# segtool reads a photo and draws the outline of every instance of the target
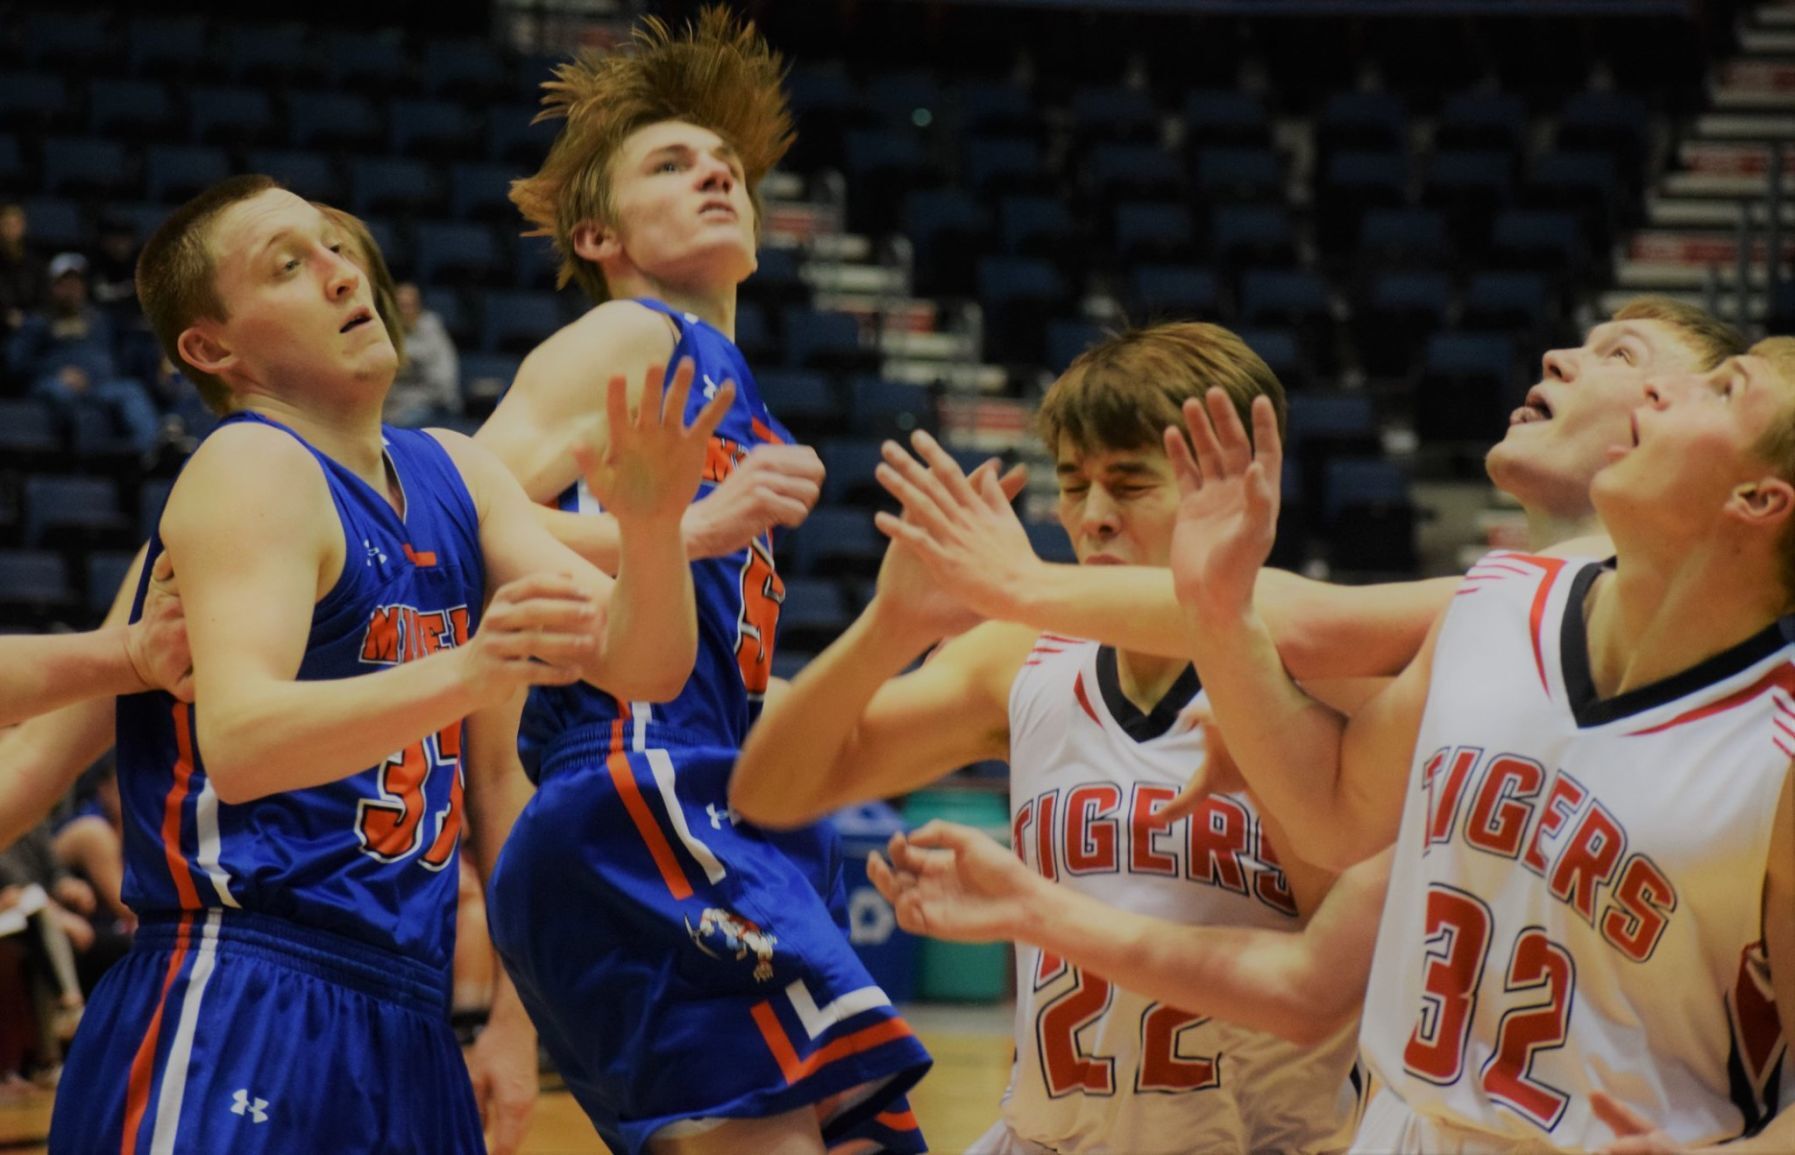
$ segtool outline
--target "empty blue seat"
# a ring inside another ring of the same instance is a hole
[[[42,163],[44,192],[55,194],[89,194],[97,192],[113,192],[133,186],[135,173],[125,148],[114,140],[92,137],[48,137],[43,143]]]
[[[963,177],[973,193],[987,196],[1010,192],[1041,189],[1052,180],[1040,144],[1028,137],[988,137],[968,136],[964,149]]]
[[[28,170],[17,137],[9,133],[0,133],[0,191],[10,192],[24,186],[27,182]]]
[[[1445,216],[1437,210],[1422,208],[1372,208],[1360,220],[1356,252],[1360,260],[1380,266],[1435,267],[1448,263],[1452,251],[1451,240]]]
[[[299,196],[334,204],[344,203],[342,181],[328,156],[324,153],[299,150],[255,149],[245,154],[248,171],[268,174]]]
[[[355,93],[329,90],[289,89],[286,95],[288,126],[288,143],[295,148],[353,148],[370,149],[377,147],[383,136],[383,125],[371,101]]]
[[[1178,158],[1154,144],[1101,143],[1093,147],[1085,166],[1094,193],[1100,200],[1111,201],[1125,197],[1147,198],[1180,195],[1184,184],[1184,174]]]
[[[1491,226],[1490,262],[1501,267],[1528,269],[1561,277],[1574,277],[1581,271],[1585,255],[1583,234],[1575,214],[1568,212],[1509,210],[1498,215]]]
[[[1022,133],[1030,134],[1040,131],[1041,115],[1027,89],[1005,81],[970,81],[960,86],[959,97],[960,120],[963,128],[970,132]]]
[[[561,259],[551,238],[531,235],[518,235],[511,241],[513,282],[520,288],[556,289]]]
[[[1254,147],[1270,144],[1270,120],[1262,104],[1253,95],[1233,89],[1213,90],[1197,89],[1186,94],[1182,109],[1185,122],[1185,138],[1199,147],[1212,147],[1228,145]]]
[[[389,108],[387,141],[393,151],[409,155],[422,155],[439,160],[448,155],[458,155],[477,145],[472,116],[458,103],[446,100],[395,99]]]
[[[46,403],[35,399],[0,399],[0,460],[15,465],[24,458],[41,459],[45,464],[59,452],[62,443],[55,415]]]
[[[525,352],[554,333],[562,324],[560,306],[554,294],[541,292],[495,290],[484,295],[484,308],[481,348],[489,352]]]
[[[852,369],[867,365],[874,359],[872,351],[862,347],[859,320],[846,313],[795,307],[784,312],[785,359],[789,366],[797,368]]]
[[[516,210],[508,198],[510,180],[519,174],[512,165],[488,163],[457,163],[450,168],[449,197],[450,214],[456,218],[467,219],[512,221],[516,219]]]
[[[361,89],[393,90],[410,82],[410,61],[406,52],[402,33],[398,28],[370,29],[359,25],[351,29],[324,29],[319,32],[316,56],[321,63],[324,79],[334,86],[351,86]]]
[[[489,41],[470,39],[432,39],[426,42],[419,76],[431,95],[496,92],[508,88],[510,79],[508,67],[498,49]]]
[[[1531,336],[1545,326],[1554,300],[1547,279],[1539,274],[1519,271],[1477,273],[1470,278],[1464,293],[1461,323],[1467,329],[1496,330]]]
[[[1236,148],[1204,147],[1197,151],[1195,173],[1197,190],[1203,197],[1214,200],[1283,200],[1284,176],[1282,161],[1276,152],[1268,148]]]
[[[1142,90],[1121,86],[1086,85],[1074,90],[1069,109],[1075,133],[1083,137],[1116,140],[1152,140],[1159,134],[1159,115],[1150,97]]]
[[[1176,265],[1144,265],[1134,268],[1130,278],[1130,303],[1139,321],[1151,316],[1195,319],[1212,317],[1218,312],[1220,296],[1217,278],[1209,270],[1194,266]]]
[[[821,503],[832,505],[855,504],[878,504],[886,500],[883,489],[877,483],[874,472],[882,460],[880,440],[875,439],[830,438],[819,441],[816,448],[825,468],[825,478],[822,488]]]
[[[54,6],[47,10],[27,13],[21,18],[18,32],[19,46],[29,64],[61,67],[71,73],[86,72],[109,57],[116,59],[112,20],[113,13],[106,10],[83,10],[66,6]]]
[[[920,385],[886,380],[876,376],[858,375],[850,378],[848,392],[850,430],[855,436],[907,438],[910,432],[919,429],[934,431],[937,427],[935,404],[928,388]]]
[[[1487,149],[1499,151],[1511,156],[1518,155],[1524,147],[1528,130],[1528,118],[1524,102],[1514,93],[1476,91],[1457,93],[1446,99],[1436,124],[1433,141],[1435,149]]]
[[[1243,323],[1256,326],[1272,323],[1287,324],[1312,318],[1332,316],[1327,285],[1319,275],[1309,270],[1285,270],[1251,269],[1242,275],[1240,310]]]
[[[1214,208],[1211,226],[1211,243],[1218,260],[1225,265],[1264,264],[1272,265],[1293,263],[1296,255],[1295,230],[1288,210],[1283,204],[1223,204]]]
[[[967,296],[973,291],[974,260],[978,250],[988,247],[986,241],[991,225],[984,205],[965,190],[948,188],[912,191],[906,198],[902,229],[913,244],[916,292],[924,294]]]
[[[185,76],[195,72],[205,62],[207,26],[204,17],[187,15],[140,15],[132,17],[127,30],[127,59],[134,74],[147,77]]]
[[[91,132],[103,136],[140,138],[169,130],[176,123],[176,107],[165,84],[155,81],[96,77],[90,82],[88,127]]]
[[[895,72],[881,72],[868,77],[865,87],[865,104],[887,125],[926,128],[938,120],[944,104],[943,95],[934,77],[926,71],[904,70]]]
[[[524,171],[533,171],[545,158],[562,122],[558,120],[534,121],[538,108],[533,104],[498,105],[488,109],[486,115],[486,156],[489,161],[506,163],[519,168],[518,176]]]
[[[1630,183],[1637,182],[1650,142],[1649,110],[1643,97],[1634,92],[1589,90],[1572,95],[1560,111],[1555,139],[1560,148],[1601,150],[1614,156],[1620,167],[1622,177]]]
[[[1003,363],[1041,364],[1044,354],[1042,323],[1060,309],[1069,297],[1069,286],[1055,264],[1039,257],[982,257],[977,264],[978,295],[984,314],[985,355]]]
[[[794,577],[785,580],[778,626],[778,638],[798,649],[820,650],[835,638],[850,622],[852,615],[841,587],[831,579]]]
[[[127,550],[98,550],[87,555],[85,565],[86,608],[95,618],[102,618],[107,613],[135,559],[134,552]]]
[[[66,612],[79,603],[70,579],[66,563],[60,554],[49,551],[0,549],[0,614],[10,625],[25,621],[45,622],[59,612]]]
[[[415,227],[416,273],[419,283],[431,285],[444,285],[470,279],[484,282],[494,280],[506,270],[506,261],[489,226],[475,224],[430,221],[420,223]]]
[[[71,200],[49,197],[28,198],[23,204],[27,216],[29,235],[33,240],[47,249],[62,250],[85,249],[88,241],[87,230],[77,203]]]
[[[1286,328],[1241,326],[1235,330],[1237,336],[1266,363],[1287,390],[1301,388],[1309,376],[1308,366],[1304,359],[1296,334]]]
[[[1070,209],[1063,198],[1042,196],[1014,196],[1004,198],[999,204],[999,233],[1004,249],[1009,252],[1023,254],[1051,254],[1060,252],[1073,241],[1077,231]]]
[[[68,535],[110,534],[122,538],[131,536],[132,524],[120,510],[117,484],[108,478],[34,474],[26,478],[24,488],[23,541],[28,548],[58,545]]]
[[[243,86],[200,85],[187,91],[188,120],[190,137],[194,142],[239,145],[265,140],[271,136],[276,120],[269,94],[262,89]]]
[[[738,304],[736,318],[735,343],[750,363],[761,363],[763,359],[771,357],[780,349],[780,337],[769,320],[766,308],[759,302],[752,300],[740,300]]]
[[[60,116],[67,106],[68,100],[64,80],[53,73],[9,69],[0,72],[0,122],[11,128],[46,125]]]
[[[810,285],[802,276],[803,262],[801,254],[796,248],[769,246],[760,248],[757,254],[757,268],[743,288],[745,293],[769,302],[809,304],[811,295]]]
[[[1388,152],[1407,151],[1409,127],[1408,112],[1399,98],[1386,91],[1348,91],[1335,94],[1326,101],[1317,124],[1317,140],[1324,155],[1339,149],[1367,149]]]
[[[1168,260],[1189,259],[1195,252],[1195,231],[1190,210],[1180,201],[1126,201],[1116,205],[1114,215],[1114,247],[1117,258],[1126,264],[1143,260]]]
[[[1328,157],[1316,190],[1316,215],[1318,239],[1325,250],[1338,253],[1355,239],[1362,214],[1369,209],[1400,207],[1408,200],[1409,171],[1406,153],[1355,150],[1339,150]]]
[[[1423,441],[1489,441],[1500,435],[1507,415],[1519,399],[1515,394],[1516,359],[1513,342],[1505,335],[1453,332],[1436,334],[1426,343],[1421,380],[1416,395],[1416,432]]]
[[[164,146],[149,147],[145,154],[144,176],[145,194],[151,200],[173,203],[184,201],[199,191],[230,175],[231,169],[228,157],[222,149],[204,146]]]
[[[1437,272],[1396,272],[1377,276],[1371,283],[1362,307],[1354,311],[1353,330],[1361,367],[1371,374],[1390,376],[1405,374],[1413,367],[1424,339],[1445,327],[1451,299],[1451,282],[1446,274]]]
[[[771,413],[790,429],[799,440],[809,442],[830,431],[843,432],[846,426],[842,407],[826,374],[810,370],[772,368],[756,373],[756,381],[763,400]]]
[[[233,23],[220,28],[217,59],[236,81],[259,85],[304,74],[311,68],[306,26],[295,21],[275,24],[253,23]]]
[[[1035,554],[1043,560],[1054,563],[1077,564],[1076,552],[1064,528],[1058,523],[1025,521],[1024,529],[1031,547]]]
[[[876,573],[885,552],[885,539],[874,526],[871,512],[865,508],[819,506],[790,535],[793,551],[793,577],[871,576]]]
[[[1045,349],[1046,367],[1054,373],[1061,373],[1081,354],[1104,338],[1104,331],[1102,327],[1084,318],[1054,318],[1047,323]]]
[[[445,199],[437,178],[435,166],[417,159],[390,157],[358,158],[350,163],[349,170],[353,210],[359,215],[401,213],[410,215],[439,206]]]
[[[1422,187],[1422,202],[1445,212],[1459,247],[1479,252],[1488,244],[1488,222],[1493,215],[1511,200],[1514,176],[1512,159],[1504,153],[1489,150],[1467,151],[1454,150],[1437,152],[1430,162]]]
[[[1410,574],[1415,567],[1415,513],[1407,472],[1396,463],[1380,458],[1338,458],[1329,460],[1324,473],[1323,517],[1328,539],[1328,558],[1337,570]]]

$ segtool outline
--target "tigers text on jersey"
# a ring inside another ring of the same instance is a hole
[[[1176,796],[1203,757],[1203,733],[1185,714],[1202,696],[1194,670],[1187,668],[1153,711],[1144,714],[1123,696],[1114,649],[1044,633],[1012,686],[1009,709],[1013,846],[1040,873],[1118,908],[1184,923],[1296,929],[1297,908],[1250,800],[1243,795],[1216,795],[1187,821],[1155,827],[1150,816]],[[1306,1151],[1336,1147],[1351,1109],[1352,1031],[1318,1048],[1300,1048],[1260,1032],[1220,1024],[1135,995],[1027,945],[1017,945],[1016,1063],[1004,1103],[1004,1118],[1016,1135],[1063,1153],[1137,1155],[1198,1151]]]
[[[395,951],[445,971],[452,957],[458,886],[455,858],[462,821],[461,723],[457,722],[395,753],[381,764],[332,782],[231,806],[217,799],[195,739],[194,708],[157,691],[118,700],[118,777],[125,829],[125,900],[139,915],[167,915],[209,909],[256,911]],[[314,608],[298,679],[335,679],[368,674],[466,642],[477,624],[486,584],[476,511],[461,476],[439,442],[420,431],[385,427],[386,454],[406,500],[402,515],[362,479],[307,444],[322,468],[347,542],[342,574]],[[239,413],[222,423],[256,422],[299,435],[255,414]]]
[[[1786,1052],[1763,962],[1760,906],[1774,816],[1795,747],[1795,650],[1776,626],[1666,681],[1599,701],[1592,682],[1583,607],[1602,564],[1498,552],[1485,557],[1468,575],[1439,635],[1362,1026],[1361,1047],[1376,1073],[1413,1113],[1451,1130],[1565,1148],[1599,1147],[1613,1138],[1589,1108],[1589,1092],[1606,1090],[1683,1142],[1699,1146],[1739,1136],[1776,1109]]]

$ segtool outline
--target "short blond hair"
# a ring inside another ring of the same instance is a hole
[[[544,83],[543,107],[534,121],[565,121],[538,173],[512,182],[509,197],[535,229],[529,234],[552,237],[560,258],[558,287],[575,280],[596,303],[610,295],[601,271],[574,253],[571,234],[585,221],[612,222],[612,165],[622,143],[639,128],[669,120],[685,121],[717,133],[740,157],[758,225],[762,214],[758,185],[796,139],[783,83],[784,64],[749,22],[739,21],[721,6],[711,6],[678,35],[661,19],[648,16],[633,30],[633,50],[604,56],[589,51],[555,69],[554,79]]]
[[[1740,330],[1701,308],[1662,295],[1645,295],[1631,300],[1614,313],[1612,319],[1616,321],[1641,320],[1661,322],[1672,327],[1686,346],[1699,355],[1702,370],[1713,369],[1728,358],[1745,352],[1749,344]]]
[[[223,380],[199,370],[185,359],[177,346],[181,334],[198,319],[225,320],[226,310],[216,285],[216,262],[209,242],[216,223],[229,207],[281,186],[272,178],[262,174],[239,174],[214,184],[178,208],[152,233],[137,261],[135,279],[139,303],[167,358],[193,382],[209,410],[222,415],[232,410],[231,390]]]
[[[1266,362],[1232,331],[1208,322],[1176,322],[1129,330],[1109,336],[1079,355],[1046,392],[1037,417],[1038,432],[1049,452],[1058,455],[1063,445],[1082,453],[1158,446],[1167,426],[1183,427],[1182,407],[1184,400],[1203,397],[1212,387],[1226,390],[1251,435],[1250,409],[1254,398],[1263,394],[1272,400],[1281,438],[1285,431],[1286,399],[1282,384]]]

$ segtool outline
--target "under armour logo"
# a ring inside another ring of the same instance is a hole
[[[370,567],[377,563],[384,567],[388,562],[388,557],[380,548],[369,539],[364,538],[363,544],[366,551],[365,564]]]
[[[720,810],[713,804],[707,804],[706,809],[713,829],[721,830],[723,821],[727,820],[733,825],[736,819],[735,812],[730,809]]]
[[[267,1122],[269,1118],[265,1109],[270,1105],[266,1099],[252,1098],[246,1089],[240,1089],[234,1092],[234,1099],[231,1111],[234,1115],[240,1116],[249,1115],[253,1123],[259,1124]]]
[[[712,379],[709,374],[703,374],[703,387],[702,391],[706,400],[713,400],[720,386]]]

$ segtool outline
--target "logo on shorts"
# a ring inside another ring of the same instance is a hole
[[[702,951],[715,958],[733,957],[737,961],[745,960],[751,952],[757,961],[753,973],[754,979],[759,982],[769,981],[774,975],[772,963],[777,937],[757,924],[730,911],[717,908],[706,908],[696,929],[686,918],[686,928],[695,945]]]
[[[253,1123],[259,1124],[267,1122],[269,1117],[266,1112],[269,1102],[260,1098],[253,1098],[245,1088],[235,1091],[231,1113],[238,1116],[248,1115]]]

